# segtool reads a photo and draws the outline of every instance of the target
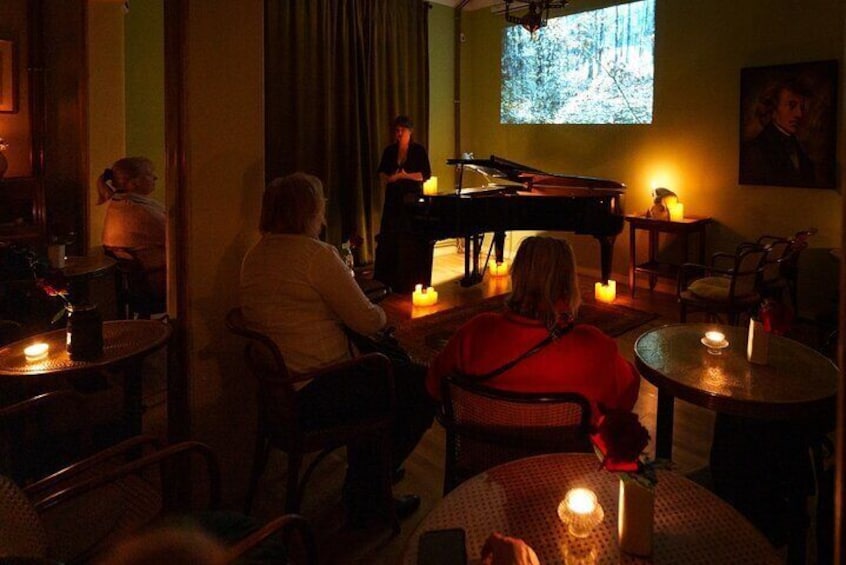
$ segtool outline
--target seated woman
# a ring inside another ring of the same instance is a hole
[[[260,224],[261,238],[245,255],[241,269],[240,296],[242,310],[248,325],[274,339],[290,371],[307,372],[352,358],[357,352],[346,334],[346,328],[363,335],[371,335],[386,326],[386,316],[382,309],[369,301],[353,278],[335,247],[318,239],[324,222],[325,202],[321,180],[311,175],[296,173],[270,182],[263,196]],[[358,418],[384,404],[385,392],[372,388],[373,379],[357,370],[342,379],[309,381],[300,389],[299,398],[303,423],[307,429]],[[425,369],[393,358],[398,411],[404,417],[396,419],[392,439],[392,463],[399,467],[431,424],[434,410],[424,388]],[[348,468],[345,493],[353,521],[371,505],[375,485],[373,460],[366,455],[352,458],[362,464]],[[397,511],[400,517],[411,513],[420,505],[418,496],[398,498]]]
[[[594,422],[599,414],[599,407],[616,410],[631,410],[638,397],[640,378],[634,367],[619,354],[615,341],[593,326],[580,324],[573,325],[580,303],[574,255],[570,245],[564,240],[547,237],[529,237],[522,242],[514,259],[512,270],[512,293],[506,301],[506,311],[501,313],[482,313],[465,323],[451,339],[430,366],[427,381],[427,388],[431,397],[440,398],[441,379],[455,371],[471,376],[493,372],[530,351],[555,331],[562,335],[536,352],[522,359],[512,367],[490,378],[486,384],[498,389],[521,392],[576,392],[586,397],[591,404]]]
[[[118,258],[137,260],[141,265],[146,277],[150,301],[162,308],[166,293],[166,214],[163,205],[149,196],[155,189],[156,177],[153,164],[149,159],[142,157],[126,157],[117,161],[98,178],[99,204],[108,203],[103,228],[102,241],[104,248],[111,249]]]

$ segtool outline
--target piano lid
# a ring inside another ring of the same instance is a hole
[[[527,190],[543,187],[547,188],[562,187],[593,190],[600,189],[609,189],[613,192],[622,192],[625,188],[625,184],[608,179],[552,173],[547,173],[531,167],[493,155],[488,159],[448,159],[447,164],[459,166],[462,170],[459,176],[459,192],[463,189],[461,185],[464,167],[472,170],[482,175],[489,186],[502,186],[510,181],[525,186]]]

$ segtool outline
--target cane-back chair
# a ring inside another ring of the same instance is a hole
[[[249,328],[240,308],[234,308],[226,315],[226,325],[231,332],[247,339],[245,358],[248,369],[257,380],[258,426],[253,463],[244,511],[249,514],[259,481],[268,460],[270,449],[275,448],[286,453],[288,458],[285,513],[298,513],[305,486],[313,471],[322,459],[337,448],[348,445],[360,439],[371,438],[379,443],[381,484],[386,514],[395,530],[400,530],[394,508],[391,490],[390,436],[396,408],[392,365],[384,354],[372,353],[308,373],[298,374],[289,371],[281,353],[273,340],[265,334]],[[364,418],[319,429],[306,429],[301,421],[297,385],[317,379],[339,378],[355,367],[365,367],[375,380],[382,380],[374,385],[389,392],[389,398],[384,411],[371,414]],[[320,452],[300,478],[300,471],[304,456],[313,452]]]
[[[591,423],[591,407],[587,399],[578,393],[568,392],[542,393],[525,393],[499,390],[473,381],[471,377],[454,374],[446,377],[441,383],[442,405],[437,418],[446,430],[446,452],[443,490],[445,495],[465,480],[496,465],[531,455],[565,451],[588,452],[592,451],[589,435]]]
[[[193,460],[202,461],[205,473],[201,480],[191,482],[192,486],[202,485],[202,500],[199,507],[205,510],[217,508],[219,504],[220,478],[217,460],[207,446],[196,442],[186,442],[162,448],[154,437],[138,436],[76,463],[36,482],[22,488],[6,476],[0,475],[0,558],[53,559],[63,563],[87,563],[118,540],[148,525],[169,513],[197,508],[188,497],[176,495],[181,473],[177,469],[198,469]]]
[[[118,310],[117,314],[119,319],[150,319],[152,314],[166,312],[165,298],[158,289],[157,279],[166,276],[166,267],[146,268],[139,258],[136,251],[126,247],[104,246],[104,253],[117,261],[115,288]]]
[[[778,293],[778,297],[783,298],[783,293],[787,292],[794,310],[798,310],[798,293],[799,261],[802,251],[808,247],[808,240],[819,231],[814,227],[799,231],[789,238],[781,238],[777,236],[765,235],[758,238],[758,243],[762,245],[773,245],[775,241],[787,240],[787,245],[783,257],[779,262],[777,276],[770,276],[764,275],[764,290],[772,290],[773,294]]]
[[[677,296],[680,307],[680,322],[686,322],[689,311],[700,311],[705,313],[709,320],[717,319],[718,314],[726,314],[729,324],[738,325],[742,314],[750,314],[758,307],[762,299],[760,287],[765,262],[768,252],[768,248],[755,244],[745,243],[740,245],[734,255],[720,252],[713,255],[710,266],[688,263],[682,265],[679,272]]]

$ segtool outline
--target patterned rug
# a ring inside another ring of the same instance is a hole
[[[459,307],[404,322],[396,329],[394,336],[408,351],[412,358],[422,363],[428,363],[445,345],[448,340],[462,324],[479,313],[503,310],[506,295],[489,298],[477,304]],[[583,303],[580,308],[577,323],[594,325],[612,337],[618,336],[658,317],[657,314],[645,312],[622,306],[588,303]]]

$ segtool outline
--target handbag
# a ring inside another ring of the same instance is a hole
[[[481,375],[466,375],[475,382],[481,382],[489,380],[503,373],[516,365],[525,359],[535,354],[549,344],[572,331],[575,324],[570,317],[565,325],[556,325],[545,338],[534,346],[517,357],[506,363],[494,370]]]

